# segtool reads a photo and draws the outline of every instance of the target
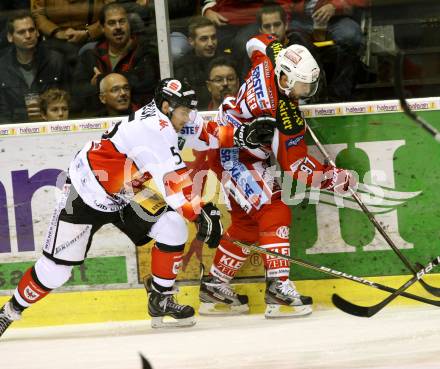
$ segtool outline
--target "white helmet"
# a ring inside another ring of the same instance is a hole
[[[301,45],[295,44],[281,50],[276,58],[275,71],[278,81],[278,86],[288,97],[297,82],[301,82],[303,86],[309,88],[304,88],[304,92],[301,93],[301,97],[312,97],[316,92],[318,87],[320,70],[316,61],[307,48]],[[287,88],[281,87],[280,83],[281,73],[284,73],[287,77]]]

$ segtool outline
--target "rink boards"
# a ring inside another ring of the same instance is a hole
[[[306,118],[339,166],[357,171],[361,182],[360,193],[363,200],[408,259],[425,263],[439,253],[438,180],[440,147],[430,136],[404,116],[397,101],[381,101],[347,104],[306,106],[301,108]],[[57,181],[75,153],[89,140],[99,138],[102,132],[124,118],[109,118],[0,126],[0,268],[0,294],[9,295],[23,272],[39,257],[48,219],[58,196]],[[291,206],[293,217],[291,237],[292,253],[306,260],[359,276],[373,276],[383,283],[397,286],[405,281],[407,270],[352,200],[335,198],[331,194],[296,191],[296,184],[283,179],[284,199]],[[150,270],[149,245],[135,249],[124,235],[112,227],[107,227],[97,234],[85,265],[75,270],[71,279],[61,293],[54,293],[29,311],[23,324],[34,325],[57,324],[72,322],[141,319],[145,316],[146,295],[139,282]],[[383,295],[370,288],[339,280],[329,279],[324,275],[294,266],[291,273],[302,293],[312,295],[319,306],[329,306],[331,294],[337,291],[367,304]],[[240,276],[240,289],[251,295],[252,312],[263,311],[262,261],[259,255],[251,255]],[[181,299],[197,304],[199,264],[198,253],[193,253],[181,274]],[[440,98],[411,99],[411,107],[439,129]],[[203,263],[209,266],[213,253],[205,247],[201,256]],[[217,182],[211,177],[208,185],[210,194],[218,194]],[[308,141],[312,153],[320,157],[312,141]],[[427,278],[440,285],[439,274]],[[191,160],[192,152],[186,151],[183,158]],[[190,225],[191,241],[195,230]],[[229,220],[222,205],[227,226]],[[402,298],[396,303],[407,303]]]

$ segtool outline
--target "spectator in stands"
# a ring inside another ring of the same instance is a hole
[[[7,39],[7,23],[8,17],[12,16],[12,12],[19,12],[25,10],[30,10],[30,0],[2,0],[0,3],[0,50],[9,46]]]
[[[64,54],[72,69],[73,67],[79,50],[82,45],[88,41],[98,39],[103,33],[98,21],[98,13],[107,0],[33,0],[32,7],[32,13],[35,18],[40,33],[45,36],[48,46]]]
[[[124,7],[127,13],[132,35],[133,34],[140,35],[145,35],[148,27],[154,20],[152,12],[148,7],[150,0],[111,0],[106,3],[113,2],[118,3]]]
[[[256,19],[258,27],[258,31],[261,33],[271,34],[277,37],[280,42],[285,46],[287,45],[288,41],[287,35],[288,25],[288,19],[286,11],[282,7],[278,5],[268,5],[262,7],[257,11],[256,15]]]
[[[8,20],[8,30],[7,37],[12,46],[0,59],[0,115],[0,122],[20,122],[38,119],[40,115],[38,100],[38,95],[51,86],[62,86],[67,79],[64,59],[62,55],[55,51],[47,49],[44,45],[39,44],[38,39],[39,34],[32,16],[27,11],[13,16]],[[25,99],[31,93],[33,94],[33,99],[26,99],[30,103],[26,106]]]
[[[176,61],[192,49],[187,38],[187,33],[189,21],[192,17],[196,15],[196,10],[199,2],[192,0],[168,0],[168,9],[170,25],[170,36],[171,52],[173,60]]]
[[[100,92],[99,97],[101,102],[105,107],[106,113],[102,115],[113,116],[119,116],[128,115],[133,111],[137,110],[136,107],[131,107],[131,93],[128,81],[123,75],[116,73],[110,73],[101,80],[99,86]]]
[[[346,0],[342,2],[338,0],[295,0],[292,5],[292,16],[291,27],[293,30],[300,29],[312,34],[318,27],[326,27],[327,38],[355,52],[359,52],[364,40],[359,23],[351,17],[354,13],[357,7],[366,7],[369,0]]]
[[[249,59],[246,54],[246,42],[254,35],[258,33],[258,27],[256,23],[256,11],[269,1],[253,0],[204,0],[202,7],[202,15],[208,18],[217,26],[219,42],[219,48],[223,50],[231,48],[236,62],[237,60],[240,77],[244,77],[249,69],[250,66]],[[271,3],[275,3],[281,5],[286,11],[290,11],[292,0],[272,0]]]
[[[75,84],[73,90],[75,94],[74,98],[75,110],[87,111],[91,113],[95,112],[99,109],[98,90],[100,79],[111,72],[120,73],[126,77],[131,88],[132,102],[137,105],[143,106],[154,93],[154,87],[159,79],[158,70],[158,63],[140,36],[132,36],[126,11],[119,3],[111,3],[104,6],[100,15],[100,22],[102,26],[105,39],[97,44],[93,49],[85,51],[79,58],[73,77]]]
[[[70,96],[68,92],[64,90],[57,88],[49,88],[41,94],[40,99],[40,108],[41,116],[45,121],[67,120],[69,116],[69,112]]]
[[[338,0],[295,0],[292,5],[292,20],[289,27],[294,31],[301,31],[295,35],[304,35],[308,42],[330,40],[335,41],[336,47],[322,49],[328,53],[327,59],[329,63],[337,67],[333,74],[333,81],[329,85],[329,91],[330,99],[334,101],[346,100],[350,98],[355,82],[355,75],[357,67],[360,62],[360,56],[364,43],[364,38],[359,24],[356,20],[354,16],[358,8],[362,8],[368,6],[368,0],[346,0],[342,2]]]
[[[301,44],[309,49],[320,66],[321,71],[320,86],[315,98],[322,102],[331,101],[344,101],[350,99],[354,85],[354,76],[356,64],[348,61],[352,60],[352,55],[348,54],[339,44],[320,47],[316,47],[314,44],[313,34],[301,30],[289,31],[289,26],[287,14],[281,6],[277,5],[268,5],[259,9],[256,16],[260,32],[275,35],[285,47],[294,44]]]
[[[212,60],[208,68],[208,79],[206,82],[208,90],[211,96],[211,100],[207,108],[209,110],[217,110],[224,98],[228,96],[235,96],[237,93],[240,86],[236,65],[230,57],[224,57],[220,56]]]
[[[189,39],[188,39],[192,49],[175,63],[174,73],[177,79],[186,79],[195,90],[199,101],[198,106],[199,109],[206,109],[209,102],[209,95],[206,83],[208,79],[208,67],[211,60],[218,55],[216,28],[214,24],[208,19],[204,17],[198,16],[191,19],[188,28]]]

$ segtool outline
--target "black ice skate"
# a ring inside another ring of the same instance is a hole
[[[0,338],[6,330],[11,324],[12,322],[20,319],[21,317],[21,313],[15,310],[12,305],[11,302],[7,302],[0,310]]]
[[[152,277],[148,277],[144,282],[148,295],[148,312],[151,317],[151,324],[152,328],[175,327],[186,327],[195,325],[195,311],[191,306],[178,304],[175,299],[174,295],[178,292],[178,288],[173,288],[171,291],[161,292],[155,289],[152,283]],[[163,320],[168,317],[173,318],[172,320],[167,321]]]
[[[222,281],[216,277],[212,276],[203,276],[201,280],[200,292],[199,295],[200,300],[199,315],[234,315],[249,313],[248,296],[238,294],[231,288],[230,284]]]
[[[311,297],[307,296],[301,296],[297,291],[295,286],[292,281],[288,280],[283,281],[277,278],[266,278],[266,285],[265,300],[266,306],[265,317],[268,319],[274,318],[291,317],[297,317],[307,315],[312,313],[312,307],[313,301]]]

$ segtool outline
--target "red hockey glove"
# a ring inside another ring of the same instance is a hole
[[[343,169],[329,166],[325,168],[323,181],[321,183],[321,189],[332,191],[338,194],[343,195],[347,194],[350,188],[355,190],[357,183],[356,178],[352,175],[350,171]]]

